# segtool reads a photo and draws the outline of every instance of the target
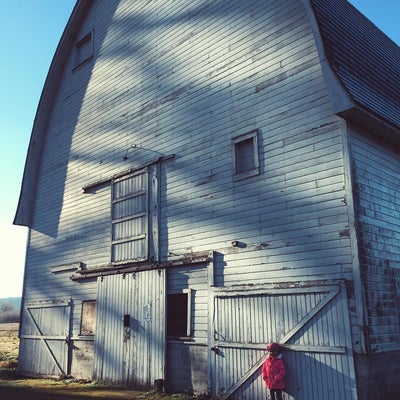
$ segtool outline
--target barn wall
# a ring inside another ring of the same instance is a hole
[[[400,171],[400,157],[393,147],[390,148],[353,129],[351,137],[351,150],[356,210],[358,217],[358,230],[361,271],[365,292],[366,315],[369,351],[368,355],[358,354],[355,358],[357,377],[360,382],[368,382],[368,385],[359,385],[359,397],[366,400],[378,398],[396,398],[400,396],[400,386],[395,377],[399,376],[400,332],[399,290],[400,284],[399,254],[400,238],[400,203],[398,195],[398,179]]]
[[[25,295],[26,301],[72,298],[74,303],[72,329],[73,335],[79,336],[81,301],[97,298],[95,280],[70,281],[70,264],[82,263],[89,269],[110,263],[110,187],[103,184],[84,194],[82,187],[170,154],[176,156],[160,165],[160,259],[165,260],[200,251],[216,250],[215,282],[217,286],[257,283],[311,281],[352,278],[342,155],[341,122],[331,111],[309,22],[301,0],[265,1],[192,1],[189,5],[173,1],[111,1],[94,3],[76,38],[93,31],[93,60],[73,70],[73,53],[59,82],[59,90],[47,128],[46,142],[43,150],[27,261]],[[243,180],[233,179],[231,139],[256,128],[258,132],[260,174]],[[206,328],[198,324],[195,337],[203,341]]]
[[[367,400],[382,399],[396,399],[400,397],[400,387],[398,378],[400,373],[400,351],[395,351],[393,352],[386,352],[376,353],[372,355],[355,354],[355,363],[358,382],[363,382],[364,384],[358,385],[358,393],[359,399]]]
[[[165,367],[165,270],[152,270],[135,273],[114,275],[98,278],[98,290],[94,364],[94,379],[106,382],[121,384],[143,390],[151,390],[156,379],[164,379]]]
[[[190,330],[191,334],[188,338],[179,340],[174,338],[167,338],[167,366],[166,385],[168,390],[172,392],[179,392],[183,390],[198,393],[206,393],[209,391],[208,372],[208,359],[209,355],[208,340],[208,328],[209,312],[208,308],[209,296],[209,278],[209,268],[207,264],[201,264],[197,266],[185,266],[168,269],[167,290],[167,294],[181,293],[186,290],[190,289]],[[166,318],[175,318],[172,314]]]
[[[323,398],[327,400],[340,398],[352,400],[357,398],[355,387],[353,356],[345,288],[336,282],[332,286],[318,287],[317,285],[300,287],[273,286],[217,288],[211,292],[213,308],[212,312],[211,345],[218,350],[212,353],[211,359],[213,382],[213,393],[224,399],[234,398],[240,400],[252,398],[263,398],[265,394],[264,383],[261,378],[261,366],[266,356],[265,342],[278,341],[283,347],[283,357],[287,373],[286,382],[285,399],[296,400]]]
[[[372,352],[385,352],[395,350],[400,350],[400,313],[399,309],[400,257],[400,201],[398,195],[398,180],[400,172],[400,155],[393,150],[378,144],[366,136],[353,132],[351,139],[351,145],[355,186],[356,210],[358,214],[359,249],[361,258],[362,272],[365,287],[366,309],[369,331],[370,348]]]

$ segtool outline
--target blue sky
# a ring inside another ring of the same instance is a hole
[[[1,177],[0,218],[0,254],[2,254],[0,288],[0,298],[21,296],[27,232],[27,228],[12,225],[18,199],[28,144],[38,102],[50,64],[59,40],[75,4],[75,0],[0,0],[0,77],[1,81],[0,92],[0,171]]]
[[[1,84],[0,95],[0,167],[2,194],[0,198],[0,244],[2,276],[0,280],[0,298],[21,296],[27,232],[27,228],[11,225],[17,204],[27,149],[38,102],[50,64],[59,40],[74,6],[76,0],[0,0],[0,52],[1,56],[0,67]],[[400,0],[350,0],[353,4],[400,46],[400,31],[398,23],[400,12]]]

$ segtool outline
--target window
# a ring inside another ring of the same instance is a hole
[[[147,170],[142,170],[130,175],[119,179],[113,182],[112,187],[112,239],[111,262],[118,263],[129,261],[142,261],[148,259],[148,222],[149,218],[148,213],[148,174]]]
[[[96,300],[91,300],[89,301],[83,301],[82,303],[81,324],[80,331],[80,335],[85,336],[91,336],[95,334],[96,320]]]
[[[191,318],[191,293],[190,289],[183,292],[184,293],[170,294],[168,295],[167,304],[167,337],[183,338],[190,337],[191,333],[191,328],[190,324]]]
[[[73,68],[76,69],[83,65],[92,59],[93,55],[93,34],[94,33],[90,32],[74,44],[74,57]]]
[[[260,174],[259,173],[258,142],[257,134],[259,130],[252,130],[252,131],[236,137],[232,139],[232,151],[233,159],[234,179],[237,180]]]

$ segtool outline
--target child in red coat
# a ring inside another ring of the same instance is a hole
[[[267,350],[269,353],[262,367],[262,377],[266,384],[266,388],[270,390],[271,400],[282,400],[282,390],[285,389],[285,379],[286,371],[281,352],[279,345],[275,343],[271,343],[267,346]]]

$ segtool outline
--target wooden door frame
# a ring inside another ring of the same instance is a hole
[[[296,351],[326,353],[346,354],[346,348],[342,346],[322,346],[292,345],[286,344],[301,328],[322,310],[341,292],[346,289],[345,284],[342,282],[338,284],[328,285],[320,285],[301,287],[296,287],[278,288],[264,285],[250,287],[246,286],[230,287],[214,287],[210,295],[212,307],[210,311],[209,350],[209,358],[211,370],[209,374],[211,381],[210,387],[214,386],[212,379],[213,370],[215,369],[215,357],[212,351],[218,351],[219,347],[265,350],[265,344],[254,344],[232,343],[225,344],[216,340],[214,335],[215,329],[215,315],[216,311],[215,302],[215,298],[228,297],[245,297],[257,295],[264,295],[268,296],[275,295],[312,293],[316,292],[321,293],[326,293],[326,295],[318,304],[302,317],[300,321],[280,338],[277,342],[283,347],[289,350]],[[265,354],[242,376],[242,378],[228,389],[219,400],[226,400],[231,396],[249,379],[260,369],[265,359]]]
[[[71,354],[72,347],[71,330],[72,299],[64,302],[37,304],[39,303],[26,304],[24,307],[27,316],[38,334],[31,335],[21,333],[20,339],[35,340],[39,340],[44,346],[50,357],[54,362],[61,375],[66,376],[70,374],[71,370]],[[45,335],[33,315],[31,311],[33,309],[56,308],[54,307],[68,307],[69,311],[68,316],[68,324],[65,336],[53,335]],[[51,340],[56,341],[64,340],[67,347],[67,353],[65,371],[47,342]]]

